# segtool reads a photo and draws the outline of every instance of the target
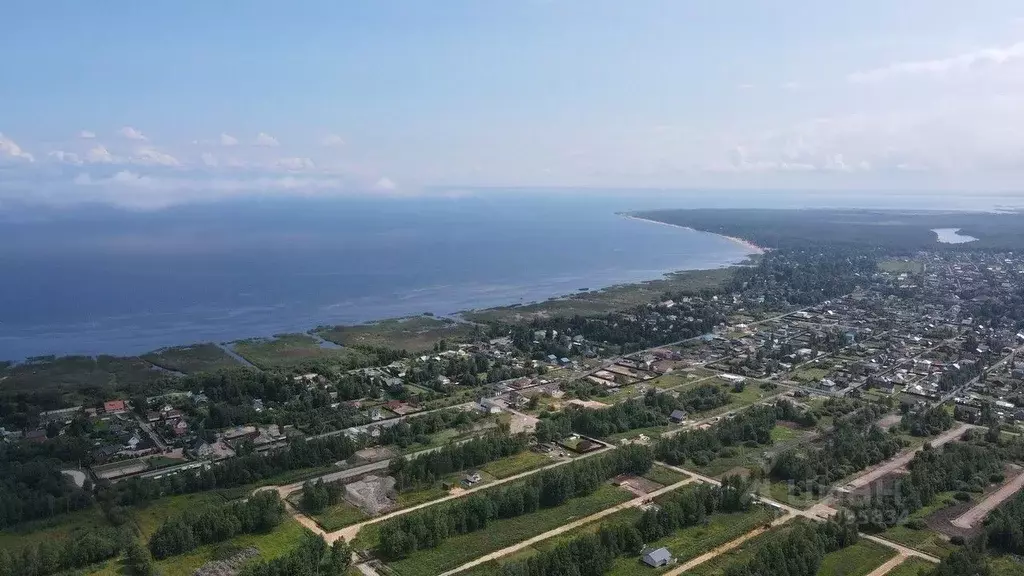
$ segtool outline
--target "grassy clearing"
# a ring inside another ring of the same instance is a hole
[[[9,550],[18,550],[29,545],[36,545],[45,541],[53,541],[66,539],[72,534],[79,531],[89,531],[110,526],[99,507],[95,507],[61,515],[51,519],[38,520],[21,524],[17,526],[0,531],[0,549]]]
[[[805,510],[814,505],[819,500],[806,492],[798,495],[790,492],[790,485],[789,481],[772,481],[767,486],[767,493],[770,498],[776,501],[798,509]]]
[[[955,550],[956,546],[947,541],[942,535],[928,528],[920,529],[912,529],[903,524],[888,529],[881,534],[882,537],[904,545],[941,558],[946,556]],[[954,497],[955,492],[944,492],[935,496],[931,504],[916,511],[907,518],[907,520],[924,519],[936,512],[946,507],[955,505],[960,503]]]
[[[864,576],[893,557],[897,553],[888,547],[866,539],[860,539],[857,543],[837,551],[825,555],[819,568],[818,576]]]
[[[477,330],[474,325],[424,315],[413,317],[390,319],[372,323],[354,326],[319,327],[314,332],[324,339],[343,346],[366,345],[418,352],[431,350],[435,344],[443,340],[454,342],[470,340]]]
[[[162,368],[188,374],[199,372],[208,372],[228,368],[240,367],[240,363],[215,344],[209,343],[195,345],[165,348],[143,355],[143,359]]]
[[[908,557],[885,576],[924,576],[932,571],[936,566],[917,557]]]
[[[316,523],[326,531],[332,532],[340,529],[364,521],[370,517],[357,507],[343,500],[338,504],[328,507],[318,514],[311,516]]]
[[[654,464],[650,469],[643,477],[654,482],[667,486],[674,484],[685,479],[685,475],[658,464]]]
[[[3,373],[3,385],[6,392],[31,391],[35,392],[56,390],[72,392],[88,388],[103,390],[118,389],[117,383],[129,382],[140,385],[151,385],[155,393],[166,388],[155,385],[169,376],[138,357],[118,357],[102,355],[97,357],[79,356],[68,356],[57,358],[52,356],[42,357],[8,367]],[[76,400],[69,397],[68,402],[72,403]]]
[[[705,525],[687,527],[672,534],[647,545],[655,548],[666,547],[679,562],[688,561],[714,548],[729,542],[774,519],[775,514],[765,508],[758,508],[750,511],[726,514],[717,514],[710,517]],[[618,557],[606,576],[630,576],[639,572],[655,574],[669,570],[671,566],[656,570],[641,564],[640,557]]]
[[[991,576],[1024,576],[1024,565],[1018,560],[1010,556],[997,556],[990,559],[989,565],[991,569]]]
[[[269,534],[249,534],[238,536],[226,542],[201,547],[190,553],[155,562],[155,572],[163,576],[190,576],[200,567],[209,561],[231,555],[231,551],[253,546],[259,549],[261,561],[282,556],[295,547],[305,529],[290,517]]]
[[[925,268],[925,264],[918,260],[907,260],[891,259],[878,262],[877,267],[880,271],[899,274],[901,273],[920,274],[924,272]]]
[[[820,368],[806,367],[798,369],[791,373],[790,378],[794,380],[807,383],[820,381],[828,375],[828,370]]]
[[[771,431],[770,435],[773,442],[777,443],[784,442],[797,438],[799,434],[797,430],[784,426],[776,425]]]
[[[528,450],[517,454],[491,462],[483,466],[480,470],[498,479],[502,479],[545,466],[554,462],[552,459],[547,456]]]
[[[253,364],[264,369],[290,366],[312,359],[335,359],[342,363],[351,360],[367,360],[366,354],[350,348],[325,348],[314,338],[307,334],[294,333],[277,335],[272,338],[252,338],[231,343],[235,352]]]
[[[132,517],[142,536],[147,539],[167,520],[179,516],[187,510],[193,511],[210,506],[223,504],[225,500],[217,494],[208,492],[193,494],[172,496],[158,499],[146,505],[132,508]]]
[[[605,484],[591,495],[571,500],[560,506],[513,518],[495,521],[483,530],[446,539],[438,548],[419,551],[407,558],[394,562],[389,565],[399,576],[434,576],[461,565],[478,557],[509,546],[631,499],[633,495],[624,490]]]
[[[733,277],[736,268],[723,268],[719,269],[687,271],[670,274],[661,279],[641,283],[616,286],[530,304],[463,312],[463,317],[476,322],[509,322],[528,321],[535,318],[586,316],[600,315],[637,305],[648,303],[660,297],[667,291],[696,291],[721,287]]]

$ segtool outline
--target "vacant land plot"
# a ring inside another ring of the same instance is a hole
[[[47,541],[58,541],[66,539],[75,532],[89,532],[101,528],[105,528],[110,526],[99,507],[95,507],[66,514],[50,519],[33,521],[0,531],[0,550],[15,551],[29,545],[35,545]]]
[[[659,464],[654,464],[642,477],[667,487],[668,486],[676,483],[686,478],[684,474],[677,472]]]
[[[354,326],[319,327],[314,332],[326,340],[343,346],[366,345],[418,352],[431,350],[441,339],[452,343],[469,340],[478,332],[478,328],[471,324],[423,315],[413,317],[390,319],[377,322]]]
[[[706,562],[700,564],[687,571],[687,576],[723,576],[730,565],[749,561],[760,547],[766,543],[776,539],[790,531],[793,526],[806,520],[797,518],[758,535],[744,542],[740,546],[724,552]]]
[[[165,369],[188,374],[199,372],[208,372],[228,368],[238,367],[242,365],[214,343],[205,343],[188,346],[165,348],[143,355],[143,359],[155,365]]]
[[[818,576],[865,576],[897,554],[890,548],[872,541],[862,538],[855,544],[825,555],[818,572]]]
[[[231,343],[235,352],[256,366],[266,369],[294,365],[310,359],[335,359],[341,363],[366,359],[366,355],[354,349],[325,347],[313,337],[307,334],[278,334],[272,338],[253,338]]]
[[[924,576],[934,570],[935,565],[919,558],[913,557],[908,557],[885,576]]]
[[[1024,565],[1021,561],[1010,556],[998,556],[991,559],[989,563],[991,570],[991,576],[1024,576]]]
[[[208,506],[224,504],[225,500],[221,496],[211,493],[198,493],[196,494],[180,495],[161,498],[143,506],[132,508],[132,517],[142,536],[147,539],[166,521],[180,515],[186,511],[195,511]]]
[[[880,271],[899,274],[901,273],[920,274],[924,272],[925,266],[922,261],[916,260],[889,259],[878,262],[877,266]]]
[[[952,521],[952,524],[960,528],[968,529],[979,523],[986,516],[1003,502],[1019,491],[1024,485],[1024,474],[1019,474],[1006,482],[995,491],[985,497],[982,501],[965,513]]]
[[[527,450],[514,455],[491,462],[482,467],[481,471],[486,473],[498,479],[509,477],[524,472],[535,469],[554,462],[554,460],[548,456]]]
[[[235,551],[251,546],[260,550],[260,560],[267,560],[284,555],[295,547],[305,529],[294,520],[289,517],[269,534],[249,534],[238,536],[223,543],[201,547],[190,553],[165,559],[154,563],[155,572],[164,576],[190,576],[200,567],[207,562],[229,556]]]
[[[694,558],[710,550],[729,542],[774,519],[775,515],[767,509],[758,507],[750,511],[725,514],[716,514],[709,517],[707,523],[703,525],[687,527],[654,542],[646,544],[647,547],[657,548],[666,547],[680,563]],[[619,557],[614,561],[612,569],[606,574],[610,576],[630,576],[641,572],[654,574],[670,570],[672,565],[659,570],[653,570],[642,564],[637,556]]]
[[[457,567],[476,558],[507,547],[571,522],[632,499],[633,495],[627,491],[605,484],[591,495],[571,500],[560,506],[513,518],[494,521],[483,530],[449,538],[436,548],[418,551],[407,558],[394,562],[389,565],[399,576],[434,576]]]
[[[586,292],[536,303],[483,310],[464,312],[463,316],[470,320],[480,322],[503,322],[526,321],[536,318],[583,316],[599,315],[654,301],[668,291],[696,291],[720,287],[731,279],[736,268],[687,271],[670,274],[661,279],[635,284],[615,286],[600,290]]]
[[[340,529],[364,521],[370,517],[357,507],[343,500],[343,501],[335,505],[330,506],[318,514],[311,516],[316,523],[323,529],[328,532],[332,532]]]

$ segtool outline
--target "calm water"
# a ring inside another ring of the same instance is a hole
[[[940,228],[931,230],[936,233],[938,242],[942,243],[959,244],[971,242],[977,240],[977,238],[967,235],[959,234],[960,230],[955,228]]]
[[[221,341],[307,329],[319,324],[352,323],[430,311],[438,314],[537,300],[590,288],[657,278],[667,271],[719,267],[744,260],[747,250],[718,236],[622,218],[615,211],[688,207],[817,207],[865,206],[864,194],[689,193],[561,192],[548,194],[488,191],[470,199],[303,200],[205,205],[138,214],[98,208],[59,212],[0,212],[0,360],[43,354],[139,353],[160,347],[202,341]],[[870,205],[893,208],[1007,206],[1012,200],[998,196],[985,202],[951,195],[944,203],[915,196],[883,195]]]

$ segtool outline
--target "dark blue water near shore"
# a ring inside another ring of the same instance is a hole
[[[7,279],[0,283],[0,358],[16,359],[38,354],[134,354],[163,346],[202,341],[221,341],[307,329],[323,323],[351,323],[430,311],[441,315],[467,309],[533,301],[588,288],[655,278],[671,270],[719,267],[744,260],[748,250],[717,236],[617,217],[613,203],[534,199],[528,200],[437,199],[361,201],[304,201],[211,205],[132,214],[98,210],[52,216],[36,222],[3,223],[0,263]]]
[[[430,311],[438,314],[537,300],[591,288],[655,278],[672,270],[712,268],[743,261],[748,250],[722,237],[618,217],[616,211],[695,207],[855,207],[989,209],[1019,202],[1017,198],[949,195],[939,200],[919,195],[751,192],[566,192],[478,191],[470,198],[417,198],[254,201],[208,204],[141,213],[101,208],[0,212],[0,360],[44,354],[134,354],[164,346],[306,330],[319,324],[352,323]]]

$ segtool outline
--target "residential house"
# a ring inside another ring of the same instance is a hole
[[[642,561],[649,566],[657,568],[668,565],[672,559],[671,553],[665,547],[655,549],[651,549],[649,548],[642,551]]]
[[[687,414],[685,411],[676,409],[672,412],[670,416],[670,421],[674,423],[679,423],[683,422],[686,418]]]
[[[112,400],[104,402],[104,413],[109,415],[123,413],[126,411],[126,404],[124,400]]]

